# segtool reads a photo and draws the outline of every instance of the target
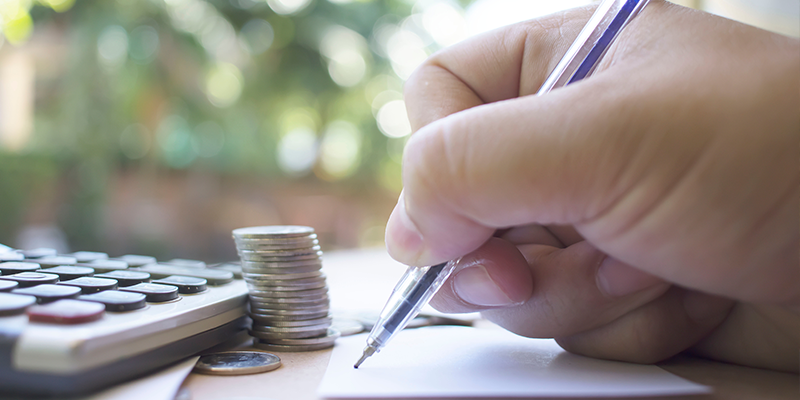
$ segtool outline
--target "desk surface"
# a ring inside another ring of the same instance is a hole
[[[238,376],[211,376],[191,373],[182,386],[189,391],[193,400],[231,399],[298,400],[317,400],[316,390],[324,374],[331,355],[331,349],[312,352],[290,353],[275,353],[281,358],[283,366],[277,370],[261,374]],[[679,397],[683,400],[768,400],[800,399],[800,379],[798,375],[732,365],[682,355],[658,364],[665,370],[692,381],[713,387],[715,392],[711,395]],[[326,256],[324,270],[328,278],[332,308],[337,309],[348,309],[356,304],[361,305],[366,303],[379,309],[404,268],[392,260],[381,250],[365,250],[332,253]],[[356,292],[353,287],[367,288]],[[647,399],[666,399],[661,396]]]

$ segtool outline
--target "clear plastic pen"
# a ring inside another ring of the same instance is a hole
[[[555,68],[544,82],[537,94],[542,95],[556,88],[568,85],[591,75],[609,47],[614,41],[625,26],[645,7],[649,0],[603,0]],[[418,314],[421,309],[439,289],[455,268],[456,262],[453,261],[426,267],[410,267],[405,273],[392,292],[377,321],[367,338],[367,345],[354,367],[358,368],[367,358],[378,352]]]

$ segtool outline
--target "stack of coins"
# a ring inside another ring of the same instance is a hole
[[[242,275],[249,288],[249,314],[253,322],[250,333],[254,338],[254,347],[270,351],[310,351],[332,347],[339,333],[330,328],[332,320],[329,314],[329,300],[325,276],[322,272],[321,251],[313,228],[301,226],[261,226],[233,230],[233,235],[241,261]]]

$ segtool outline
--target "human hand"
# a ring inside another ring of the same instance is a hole
[[[687,349],[712,358],[756,366],[796,371],[800,344],[800,234],[797,207],[800,202],[800,173],[797,150],[800,134],[800,45],[798,41],[657,0],[653,0],[621,35],[590,78],[539,97],[533,95],[592,13],[587,7],[489,32],[446,49],[429,58],[406,83],[406,103],[415,133],[406,146],[403,170],[405,189],[387,224],[387,248],[394,258],[409,265],[429,265],[460,257],[458,268],[431,303],[440,310],[454,312],[482,311],[485,317],[518,334],[533,337],[554,337],[568,351],[597,357],[639,362],[655,362]]]

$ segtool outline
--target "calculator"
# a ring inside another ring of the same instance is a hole
[[[111,385],[137,377],[190,356],[228,340],[245,330],[248,322],[245,312],[248,291],[237,263],[206,264],[198,260],[177,259],[160,262],[152,257],[141,255],[110,257],[105,253],[81,251],[69,254],[58,254],[55,250],[44,248],[21,250],[0,245],[0,394],[64,396],[90,393]]]

